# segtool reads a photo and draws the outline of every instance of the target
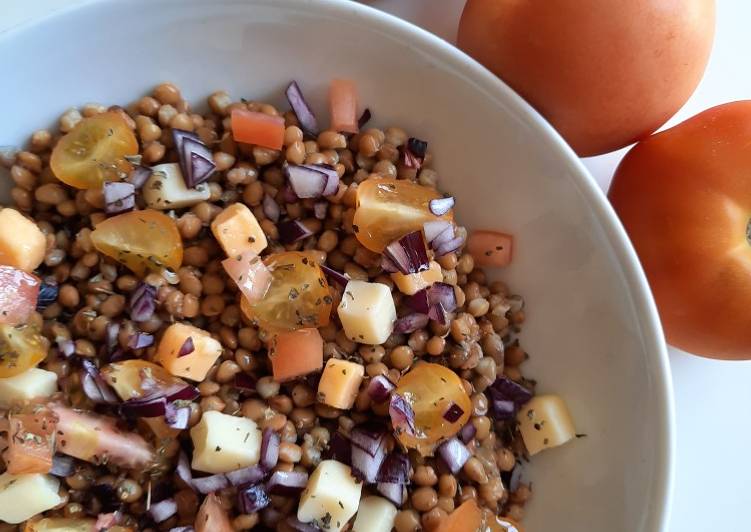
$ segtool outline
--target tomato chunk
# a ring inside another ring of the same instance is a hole
[[[359,132],[357,111],[358,99],[357,89],[354,81],[346,79],[333,79],[330,84],[329,97],[329,101],[331,121],[331,129],[340,132],[355,133]]]
[[[231,524],[226,511],[222,506],[220,500],[214,493],[210,493],[205,498],[198,511],[194,525],[196,532],[234,532],[235,528]]]
[[[17,325],[26,323],[32,311],[36,308],[36,304],[41,282],[39,278],[14,267],[8,266],[0,266],[0,324]]]
[[[230,257],[222,261],[222,265],[230,278],[235,282],[242,293],[249,303],[255,303],[263,299],[266,294],[271,283],[272,275],[261,259],[255,252],[249,250],[236,257]]]
[[[231,114],[231,122],[232,134],[235,141],[245,143],[252,144],[271,149],[280,150],[283,145],[285,128],[283,117],[268,115],[264,113],[238,109],[234,109]]]
[[[24,372],[32,367],[36,367],[47,356],[48,342],[35,327],[25,325],[13,326],[5,324],[0,324],[0,378],[12,377]]]
[[[44,408],[36,407],[34,412],[9,415],[9,427],[8,448],[4,457],[7,467],[7,471],[12,474],[48,473],[51,468],[54,451],[54,443],[56,423],[56,416],[49,410]]]
[[[476,265],[483,266],[494,266],[501,267],[510,264],[512,257],[512,250],[513,238],[511,235],[494,231],[476,230],[471,233],[467,242],[467,250],[472,256]]]
[[[281,382],[294,379],[316,371],[320,371],[323,366],[323,340],[317,329],[311,328],[305,328],[279,334],[274,340],[273,349],[270,357],[272,364],[274,380]]]

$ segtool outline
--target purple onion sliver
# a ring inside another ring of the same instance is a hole
[[[289,181],[290,186],[298,198],[317,198],[322,196],[328,182],[328,175],[322,170],[309,165],[308,166],[298,165],[285,165],[284,171]]]
[[[300,521],[297,517],[293,515],[286,518],[286,524],[292,529],[297,532],[319,532],[321,529],[313,523],[304,523]]]
[[[255,513],[270,505],[270,499],[263,486],[261,485],[251,485],[238,491],[238,506],[241,512],[247,514]]]
[[[246,373],[241,372],[236,374],[234,380],[234,386],[244,391],[248,391],[255,392],[256,386],[257,381],[250,375]]]
[[[437,450],[440,456],[451,472],[452,474],[456,474],[460,471],[471,455],[470,452],[464,444],[455,437],[453,437],[440,445]]]
[[[374,456],[377,454],[379,449],[383,444],[385,436],[385,432],[380,431],[376,432],[370,431],[364,427],[355,427],[350,432],[350,440],[352,444],[367,452],[369,455]]]
[[[427,326],[429,322],[429,317],[423,313],[412,313],[398,318],[394,325],[394,333],[401,334],[409,334],[415,331],[423,328]]]
[[[288,183],[282,188],[281,193],[282,198],[285,203],[296,203],[300,199],[295,193],[290,184]]]
[[[493,401],[509,401],[513,403],[516,409],[520,408],[524,404],[531,400],[533,395],[532,392],[522,385],[501,374],[486,391]]]
[[[132,183],[126,182],[105,182],[103,186],[103,192],[105,204],[105,212],[109,214],[114,214],[131,210],[135,207],[135,187]]]
[[[179,350],[177,354],[178,358],[189,355],[195,351],[195,348],[193,340],[191,336],[186,338],[186,339]]]
[[[260,482],[268,475],[268,471],[259,465],[253,465],[229,472],[224,474],[232,486],[242,486],[250,484],[256,484]]]
[[[410,462],[407,455],[399,452],[391,452],[385,459],[379,470],[377,477],[377,482],[404,484],[409,484]]]
[[[166,403],[164,418],[167,425],[173,429],[182,430],[187,428],[189,422],[191,410],[189,406],[177,407],[172,403]]]
[[[185,384],[178,387],[171,387],[164,391],[165,399],[169,402],[180,401],[178,400],[187,401],[192,401],[197,398],[200,394],[197,388],[189,384]]]
[[[436,257],[441,257],[447,254],[455,251],[459,249],[464,243],[464,237],[460,236],[457,236],[452,239],[446,242],[439,245],[435,249],[435,253]]]
[[[352,455],[352,469],[353,475],[368,483],[375,483],[377,478],[378,473],[383,463],[386,456],[385,444],[378,447],[376,451],[375,455],[371,455],[365,450],[353,444],[351,449]]]
[[[149,513],[156,523],[160,523],[168,519],[177,513],[177,503],[172,499],[167,499],[151,505],[149,509]]]
[[[417,230],[407,234],[395,241],[389,244],[383,251],[383,255],[393,263],[401,273],[406,275],[427,270],[430,263],[422,231]]]
[[[217,474],[205,477],[192,478],[192,486],[199,492],[203,494],[207,494],[213,492],[229,487],[230,484],[228,478],[223,474]]]
[[[130,336],[128,343],[128,347],[132,349],[142,349],[150,346],[154,344],[154,336],[151,334],[142,332],[138,332]]]
[[[318,126],[316,117],[307,103],[296,81],[292,81],[288,86],[285,92],[286,97],[299,123],[302,130],[310,136],[317,136],[318,132]]]
[[[351,465],[351,452],[352,446],[349,440],[338,431],[333,434],[330,440],[328,449],[325,455],[327,459],[333,459],[346,465]]]
[[[389,405],[389,414],[395,431],[403,431],[410,435],[415,435],[415,416],[414,411],[407,400],[397,393],[392,393]]]
[[[427,289],[428,293],[428,299],[431,306],[440,303],[443,308],[447,312],[452,312],[456,310],[457,306],[456,294],[453,286],[449,284],[441,282],[436,282]]]
[[[191,156],[190,162],[191,166],[191,171],[193,178],[194,188],[197,187],[208,180],[214,172],[216,168],[213,158],[194,152]]]
[[[373,377],[368,384],[367,391],[369,398],[376,403],[382,403],[388,400],[390,394],[395,388],[394,384],[382,375],[378,375]]]
[[[430,309],[430,302],[427,288],[423,289],[408,297],[403,299],[404,302],[417,313],[423,314],[427,315]]]
[[[160,417],[165,414],[167,402],[164,396],[142,399],[133,399],[125,401],[120,405],[120,412],[126,417],[134,418],[145,417],[149,418]]]
[[[326,218],[328,210],[328,202],[324,201],[320,201],[315,203],[313,207],[314,213],[315,218],[319,220],[323,220]]]
[[[100,371],[92,361],[87,358],[80,358],[84,372],[82,380],[82,387],[88,398],[97,403],[115,404],[119,402],[115,393],[101,375]]]
[[[404,489],[401,484],[380,482],[375,486],[378,492],[398,507],[402,506],[404,498]]]
[[[323,264],[319,266],[324,273],[332,280],[343,288],[346,286],[349,280],[345,275]]]
[[[314,164],[306,165],[302,165],[302,167],[325,174],[327,178],[322,194],[324,196],[330,196],[336,194],[340,180],[338,174],[333,166],[326,164]]]
[[[111,354],[118,345],[118,337],[120,329],[120,324],[116,322],[108,322],[105,328],[105,343],[107,350],[107,355]]]
[[[177,465],[175,471],[177,475],[186,485],[192,489],[194,489],[193,484],[193,477],[190,465],[187,456],[185,452],[181,450],[178,459]]]
[[[372,118],[372,114],[369,108],[366,108],[361,115],[358,120],[358,129],[362,129],[370,120]]]
[[[444,231],[452,226],[451,222],[443,220],[436,220],[423,223],[423,230],[426,241],[432,244],[433,240],[440,234]]]
[[[72,340],[68,339],[60,339],[56,341],[59,353],[65,358],[71,358],[75,353],[75,344]]]
[[[130,295],[130,316],[133,321],[140,322],[148,321],[154,314],[156,307],[156,287],[141,281]]]
[[[281,210],[278,204],[274,198],[267,194],[265,194],[262,203],[262,208],[265,216],[273,222],[276,223],[279,219],[281,214]]]
[[[208,179],[215,170],[215,166],[211,151],[201,140],[196,138],[184,137],[179,151],[181,168],[184,180],[187,188],[193,188]]]
[[[477,430],[475,426],[472,422],[468,422],[459,432],[459,437],[463,443],[467,444],[475,437]]]
[[[296,471],[275,471],[266,483],[266,489],[269,494],[288,496],[296,496],[307,486],[308,478],[308,474]]]
[[[290,244],[306,238],[314,234],[303,223],[298,220],[290,220],[277,224],[277,228],[279,233],[279,241],[285,244]]]
[[[178,527],[174,527],[169,529],[168,532],[195,532],[195,529],[191,526],[180,526]]]
[[[399,271],[399,269],[387,256],[383,255],[381,258],[381,267],[385,272],[390,273],[395,273]]]
[[[265,469],[270,470],[276,466],[279,458],[279,451],[281,440],[279,434],[269,428],[263,429],[259,464]]]
[[[455,239],[456,235],[454,226],[450,223],[444,230],[439,233],[432,239],[431,243],[431,247],[434,249]]]
[[[432,213],[436,216],[441,216],[445,214],[454,207],[455,203],[455,199],[451,196],[447,197],[430,200],[429,204],[429,208]]]
[[[66,477],[72,475],[75,471],[75,462],[73,458],[69,456],[60,454],[55,454],[52,459],[52,465],[49,473],[58,477]]]
[[[417,138],[410,137],[407,142],[407,147],[412,154],[421,159],[425,157],[427,150],[428,143]]]
[[[459,420],[464,413],[463,409],[456,403],[452,402],[447,411],[443,414],[443,418],[450,423],[454,423]]]
[[[147,180],[151,177],[152,169],[149,167],[141,165],[136,165],[131,171],[128,177],[128,182],[132,184],[135,189],[139,189],[143,187]]]

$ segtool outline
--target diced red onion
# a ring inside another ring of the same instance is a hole
[[[323,272],[332,280],[342,287],[342,288],[346,287],[349,280],[345,275],[323,264],[319,266]]]
[[[429,321],[427,314],[421,313],[412,313],[398,318],[394,325],[394,333],[401,334],[408,334],[427,326]]]
[[[165,521],[177,513],[177,503],[172,499],[166,499],[155,504],[152,504],[148,511],[152,518],[158,523]]]
[[[72,340],[60,338],[56,340],[58,348],[59,353],[65,358],[71,358],[75,353],[75,344]]]
[[[313,523],[304,523],[299,520],[296,516],[292,515],[286,518],[286,524],[292,529],[297,532],[320,532],[321,529]]]
[[[407,146],[410,151],[417,157],[424,158],[426,154],[428,145],[427,141],[424,141],[414,137],[410,137],[407,142]]]
[[[474,424],[470,420],[459,432],[459,437],[463,443],[467,444],[475,437],[477,430]]]
[[[384,256],[390,260],[398,269],[402,273],[406,275],[428,270],[430,261],[428,256],[425,242],[422,231],[414,231],[389,244],[383,251]]]
[[[179,350],[177,354],[178,358],[189,355],[194,352],[195,348],[193,340],[191,336],[186,338],[186,339]]]
[[[368,483],[375,483],[381,466],[386,456],[385,441],[382,440],[382,443],[378,446],[374,455],[369,454],[369,452],[353,444],[351,452],[352,454],[352,471],[355,476]]]
[[[308,474],[303,472],[295,471],[275,471],[266,483],[266,489],[269,494],[288,496],[296,496],[307,486],[308,478]]]
[[[395,483],[404,485],[409,483],[410,464],[409,457],[405,454],[397,452],[391,452],[385,459],[379,470],[377,477],[377,482]]]
[[[69,456],[60,454],[55,454],[52,459],[52,465],[49,473],[58,477],[66,477],[72,475],[75,471],[75,462],[73,458]]]
[[[317,198],[322,196],[328,182],[328,176],[325,172],[310,165],[285,165],[284,171],[295,194],[298,198]]]
[[[302,130],[310,136],[317,136],[318,132],[318,126],[316,117],[307,103],[296,81],[292,81],[288,86],[285,92],[286,97],[292,109],[296,116]]]
[[[391,273],[395,273],[399,271],[399,269],[392,260],[390,260],[387,256],[383,255],[381,258],[381,267],[384,272]]]
[[[336,194],[338,190],[339,181],[340,181],[338,174],[333,166],[321,163],[323,164],[307,164],[301,165],[302,167],[325,174],[327,178],[325,186],[322,193],[323,196],[330,196]]]
[[[135,207],[135,187],[132,183],[126,182],[118,182],[110,181],[103,184],[103,192],[105,204],[105,212],[109,214],[114,214],[131,210]]]
[[[148,321],[154,314],[156,307],[156,287],[141,281],[133,291],[130,297],[130,316],[133,321],[140,322]]]
[[[166,403],[164,416],[166,424],[173,429],[182,430],[188,427],[191,411],[190,407],[186,406],[181,407],[177,407],[172,403]]]
[[[423,230],[425,238],[428,243],[432,244],[435,238],[446,230],[451,228],[451,234],[453,238],[453,226],[451,222],[444,220],[436,220],[423,223]]]
[[[278,222],[281,214],[281,211],[279,206],[275,199],[271,195],[265,194],[262,203],[262,208],[265,215],[270,220],[275,223]]]
[[[383,445],[385,436],[384,430],[379,426],[370,427],[365,425],[361,425],[354,428],[350,431],[350,440],[353,445],[367,452],[369,455],[374,456],[379,452],[379,448]]]
[[[443,418],[450,423],[454,423],[459,420],[464,413],[463,409],[456,403],[452,402],[447,411],[443,414]]]
[[[133,185],[135,189],[140,189],[152,175],[152,169],[149,167],[141,165],[135,165],[129,174],[128,179],[129,183]]]
[[[99,370],[93,362],[87,358],[80,358],[84,372],[82,379],[82,388],[87,397],[91,400],[96,403],[114,404],[118,403],[118,398],[114,392],[101,375]]]
[[[397,393],[392,393],[389,405],[389,414],[395,431],[401,431],[411,435],[415,435],[415,414],[409,402]]]
[[[234,382],[234,386],[244,391],[248,391],[255,392],[256,386],[257,381],[252,376],[242,372],[235,374]]]
[[[455,203],[455,199],[451,196],[447,196],[449,197],[434,199],[430,200],[429,204],[429,208],[432,213],[437,216],[441,216],[445,214],[454,207]]]
[[[285,244],[290,244],[306,238],[314,234],[300,220],[290,220],[277,224],[277,228],[279,233],[279,241]]]
[[[326,458],[335,460],[346,465],[351,465],[352,460],[351,457],[351,452],[352,446],[349,440],[337,430],[330,439],[328,449],[325,454]]]
[[[533,394],[527,388],[503,375],[497,377],[492,385],[486,389],[486,393],[489,397],[491,406],[490,411],[493,418],[497,420],[506,420],[513,419],[521,406],[531,400]]]
[[[101,513],[97,515],[96,521],[94,524],[94,530],[99,531],[105,531],[118,525],[122,520],[120,511],[116,511],[109,513]]]
[[[434,250],[437,257],[441,257],[447,254],[455,251],[459,249],[464,243],[464,236],[457,236],[452,239],[448,241],[437,246]]]
[[[166,409],[167,401],[164,396],[158,396],[141,399],[131,399],[123,402],[120,406],[120,410],[123,416],[134,418],[143,417],[151,418],[164,416]]]
[[[372,114],[369,108],[366,108],[361,115],[358,120],[358,129],[362,129],[372,117]]]
[[[281,194],[282,198],[285,203],[295,203],[301,199],[297,196],[289,183],[288,183],[281,189]]]
[[[270,505],[270,499],[263,486],[261,485],[251,485],[238,491],[238,506],[241,512],[245,514],[250,514],[255,513]]]
[[[377,491],[399,508],[402,506],[404,499],[404,487],[400,484],[379,482],[376,487]]]
[[[199,184],[205,182],[213,173],[216,167],[213,161],[213,156],[210,149],[201,141],[199,136],[192,132],[173,128],[172,130],[175,149],[178,154],[179,161],[186,187],[193,188]]]
[[[269,471],[259,465],[253,465],[229,472],[225,474],[230,484],[234,486],[242,486],[250,484],[256,484],[263,480],[268,474]]]
[[[457,306],[456,297],[453,286],[446,283],[436,282],[429,287],[421,290],[404,300],[406,304],[419,313],[427,314],[431,320],[432,319],[442,324],[447,324],[447,314],[456,310]]]
[[[270,470],[276,466],[279,458],[279,451],[281,440],[279,434],[269,428],[264,428],[262,435],[262,439],[259,464],[265,469]]]
[[[329,205],[327,201],[320,201],[315,203],[313,207],[314,211],[314,215],[316,219],[321,220],[325,220],[326,216],[327,216],[328,206]]]
[[[176,475],[189,487],[194,490],[193,483],[193,477],[190,465],[187,456],[185,452],[181,450],[178,457],[178,460],[175,471]]]
[[[128,347],[132,349],[142,349],[150,346],[154,344],[154,339],[153,335],[148,333],[142,332],[138,332],[130,336],[128,343]]]
[[[169,388],[164,391],[165,399],[169,402],[180,401],[178,400],[187,401],[191,401],[197,398],[200,394],[197,388],[188,384],[184,384],[173,388]]]
[[[406,305],[408,306],[418,313],[427,315],[430,310],[430,303],[428,289],[422,289],[414,294],[403,299]]]
[[[120,329],[120,324],[116,322],[108,322],[105,328],[105,343],[108,355],[110,355],[118,345],[118,337]]]
[[[194,151],[190,155],[190,160],[193,183],[193,188],[207,181],[215,171],[216,166],[213,160],[213,156],[201,154]]]
[[[192,485],[195,490],[203,494],[207,494],[213,492],[229,487],[230,484],[228,478],[223,474],[217,474],[209,476],[194,478],[192,480]]]
[[[195,529],[191,526],[180,526],[178,527],[174,527],[169,529],[168,532],[195,532]]]
[[[368,384],[367,391],[369,398],[376,403],[383,403],[389,399],[389,395],[395,388],[394,384],[382,375],[378,375],[373,377]]]
[[[459,472],[470,457],[471,453],[464,444],[455,437],[454,436],[440,445],[437,450],[444,462],[451,472],[451,473],[455,475]]]

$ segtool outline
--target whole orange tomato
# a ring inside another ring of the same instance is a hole
[[[715,9],[714,0],[468,0],[461,18],[458,35],[458,45],[505,81],[544,115],[580,155],[585,156],[607,152],[627,145],[653,132],[673,115],[692,94],[704,71],[713,41]]]
[[[706,357],[726,359],[751,359],[751,327],[748,322],[751,305],[751,101],[738,101],[709,109],[672,128],[657,134],[638,144],[626,155],[617,170],[609,192],[609,196],[637,251],[653,291],[668,341],[679,348]]]

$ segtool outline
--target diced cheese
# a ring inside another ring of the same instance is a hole
[[[533,455],[548,448],[559,446],[574,438],[576,433],[570,413],[565,403],[558,395],[543,395],[535,397],[521,408],[517,416],[522,437],[529,454]]]
[[[167,163],[152,167],[152,174],[141,189],[142,195],[147,205],[153,209],[166,210],[188,207],[209,199],[210,191],[207,183],[202,183],[193,188],[188,188],[183,177],[179,164],[175,163]]]
[[[0,476],[0,521],[12,524],[20,523],[40,513],[48,510],[58,505],[62,500],[58,493],[59,481],[53,476],[42,474],[13,475],[5,473]]]
[[[327,362],[320,379],[318,389],[317,397],[319,401],[339,409],[350,409],[353,405],[364,375],[364,367],[356,363],[340,359],[330,358]]]
[[[365,497],[360,501],[356,519],[353,526],[353,532],[390,532],[394,526],[394,522],[397,512],[397,508],[390,502],[382,497],[374,496]]]
[[[193,326],[180,323],[176,323],[169,326],[165,331],[159,344],[155,359],[173,375],[196,381],[202,381],[216,360],[221,356],[223,349],[220,343],[211,337],[208,332]],[[189,337],[192,341],[194,350],[188,354],[179,357],[180,350]]]
[[[53,372],[48,371],[34,367],[12,377],[4,378],[0,378],[0,407],[5,408],[10,408],[13,404],[17,404],[25,402],[35,398],[44,398],[49,397],[57,391],[57,375]]]
[[[46,250],[46,238],[36,224],[12,208],[1,208],[0,213],[0,264],[11,266],[30,272],[37,268],[43,260]]]
[[[324,460],[317,466],[301,496],[297,514],[298,520],[305,523],[313,522],[321,529],[327,531],[340,531],[357,511],[361,493],[362,484],[357,482],[352,476],[350,467],[334,460]]]
[[[371,283],[363,281],[351,280],[347,284],[338,309],[338,314],[346,335],[350,340],[361,343],[375,345],[384,343],[392,333],[394,323],[396,319],[396,311],[393,298],[389,289],[386,285],[378,283]]]
[[[196,470],[211,473],[222,473],[257,464],[259,460],[261,441],[261,433],[256,424],[248,418],[229,415],[216,411],[208,411],[203,413],[200,422],[190,429],[190,434],[194,447],[192,462],[192,468]]]
[[[391,278],[401,292],[407,295],[413,295],[419,291],[430,286],[435,282],[443,282],[443,277],[441,267],[437,262],[431,260],[429,269],[418,273],[405,275],[400,272],[391,273]]]
[[[236,257],[249,250],[259,255],[267,246],[267,239],[257,220],[248,207],[241,203],[234,203],[222,211],[214,220],[211,225],[212,232],[224,250],[228,257]]]

